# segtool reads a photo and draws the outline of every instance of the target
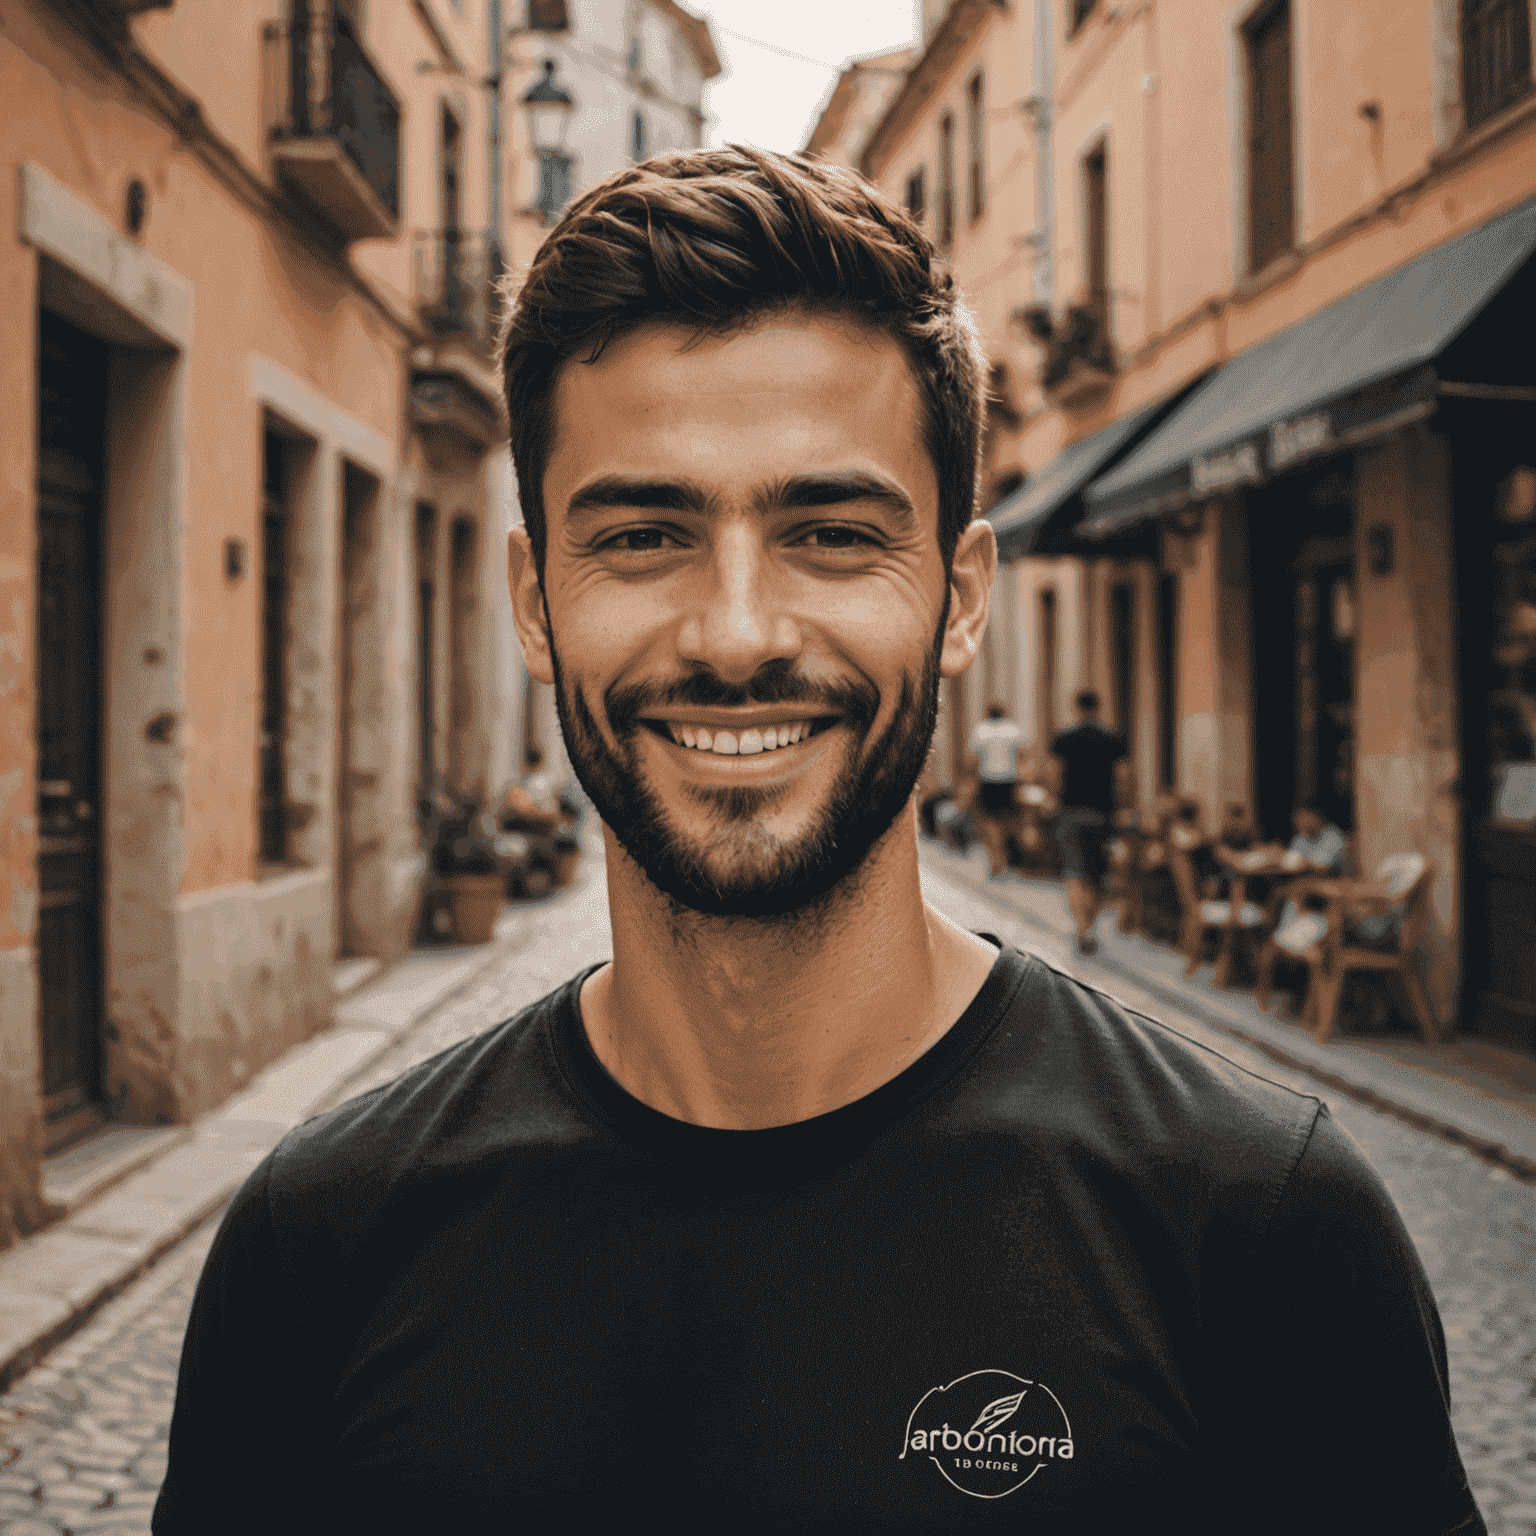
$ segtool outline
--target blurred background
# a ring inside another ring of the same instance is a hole
[[[1444,1319],[1458,1439],[1491,1532],[1536,1532],[1529,1192],[1536,1165],[1536,109],[1531,0],[6,0],[0,29],[0,987],[0,1531],[16,1536],[148,1529],[191,1289],[222,1204],[290,1125],[494,1024],[611,951],[597,827],[564,754],[551,693],[524,672],[505,595],[505,532],[520,518],[493,355],[501,305],[567,203],[610,173],[665,150],[740,142],[837,161],[878,186],[928,231],[974,310],[988,365],[982,504],[1003,553],[981,657],[946,688],[919,805],[924,893],[954,921],[1002,935],[1332,1108],[1383,1174],[1426,1263]]]

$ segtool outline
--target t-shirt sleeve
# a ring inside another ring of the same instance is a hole
[[[1213,1392],[1208,1455],[1234,1528],[1254,1533],[1391,1531],[1397,1536],[1487,1536],[1465,1477],[1450,1418],[1446,1347],[1438,1311],[1419,1255],[1385,1186],[1347,1135],[1321,1106],[1309,1138],[1262,1234],[1223,1285],[1210,1355]]]
[[[244,1183],[224,1217],[197,1286],[183,1347],[168,1449],[168,1469],[153,1516],[153,1536],[204,1536],[213,1530],[231,1536],[282,1531],[287,1536],[304,1536],[324,1530],[321,1459],[329,1395],[282,1271],[270,1207],[270,1156]]]

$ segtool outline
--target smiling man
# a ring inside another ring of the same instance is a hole
[[[920,230],[847,172],[735,148],[659,159],[612,178],[574,205],[541,248],[510,317],[504,369],[524,524],[510,539],[511,599],[530,672],[554,684],[570,759],[603,819],[614,955],[513,1019],[298,1129],[255,1172],[228,1212],[201,1282],[187,1338],[157,1531],[585,1531],[600,1521],[735,1532],[1480,1532],[1448,1422],[1443,1337],[1422,1268],[1386,1192],[1318,1100],[1275,1086],[1032,958],[956,928],[922,900],[912,792],[931,744],[940,682],[975,658],[996,565],[991,527],[973,520],[982,402],[978,345],[952,284]]]

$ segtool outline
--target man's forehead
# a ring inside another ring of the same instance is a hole
[[[898,341],[852,317],[796,311],[767,314],[750,326],[708,333],[676,321],[653,322],[618,337],[595,362],[565,363],[556,379],[546,477],[553,473],[566,493],[591,473],[679,467],[700,475],[745,470],[751,460],[760,472],[769,459],[798,461],[853,468],[848,455],[880,461],[912,482],[907,488],[919,500],[936,493],[936,477],[926,449],[920,390],[905,350]]]
[[[595,386],[605,392],[645,388],[647,376],[665,375],[669,383],[686,388],[691,379],[716,380],[722,375],[736,375],[745,383],[755,378],[767,386],[778,382],[815,380],[819,376],[851,385],[841,365],[851,351],[859,354],[861,370],[888,373],[893,383],[901,379],[916,395],[918,384],[904,348],[887,333],[848,313],[815,311],[796,307],[764,312],[727,327],[704,328],[680,319],[656,319],[626,330],[609,342],[595,361],[573,360],[561,365],[555,379],[556,394],[586,393],[584,386]]]

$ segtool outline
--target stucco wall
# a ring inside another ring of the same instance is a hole
[[[1362,872],[1371,873],[1385,856],[1405,851],[1420,851],[1435,867],[1428,922],[1424,931],[1424,974],[1434,1011],[1442,1024],[1455,1016],[1460,969],[1457,905],[1460,875],[1459,738],[1455,704],[1456,655],[1448,446],[1443,438],[1420,425],[1356,455],[1356,568],[1357,654],[1356,793]],[[1367,541],[1371,528],[1391,529],[1394,570],[1383,576],[1371,572]]]

